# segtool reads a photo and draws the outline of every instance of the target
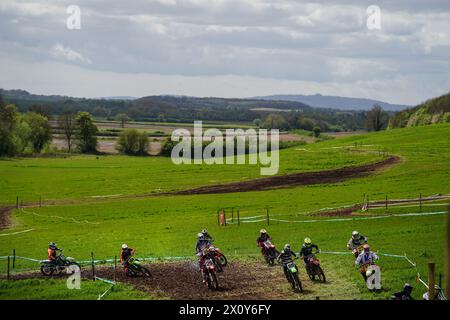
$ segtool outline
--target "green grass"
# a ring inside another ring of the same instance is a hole
[[[371,200],[384,200],[386,194],[390,199],[403,198],[416,198],[421,192],[424,196],[450,193],[450,124],[394,130],[321,142],[299,148],[281,151],[282,173],[324,169],[375,160],[380,157],[377,151],[381,150],[402,156],[402,162],[392,167],[365,178],[354,179],[341,183],[244,193],[192,196],[169,196],[106,201],[89,203],[85,202],[31,209],[40,216],[17,210],[13,217],[14,227],[0,234],[33,228],[32,232],[1,237],[0,255],[8,255],[14,247],[19,255],[45,259],[46,247],[49,241],[56,241],[64,248],[66,254],[81,260],[89,258],[91,250],[99,258],[110,258],[117,254],[123,241],[135,247],[139,256],[192,256],[196,232],[207,227],[217,239],[217,244],[233,259],[250,259],[256,254],[255,239],[261,226],[267,228],[279,247],[288,242],[297,249],[305,236],[310,236],[324,251],[343,251],[352,230],[356,229],[368,236],[374,249],[380,252],[396,254],[406,254],[418,263],[418,269],[411,267],[406,261],[388,257],[381,257],[384,291],[379,294],[368,293],[352,263],[352,256],[321,255],[325,269],[331,273],[329,292],[334,297],[352,299],[384,299],[407,282],[414,282],[417,271],[426,276],[426,264],[433,259],[437,264],[437,271],[443,273],[445,220],[446,215],[406,217],[391,217],[386,219],[307,223],[274,223],[268,226],[263,222],[217,227],[216,211],[220,208],[226,208],[228,216],[232,207],[239,209],[242,217],[263,214],[268,207],[271,214],[292,220],[312,219],[306,213],[326,207],[334,207],[361,202],[363,194],[368,194]],[[164,190],[173,190],[205,184],[245,179],[258,176],[257,167],[246,166],[176,166],[162,158],[134,158],[121,156],[101,157],[80,156],[66,159],[19,159],[0,162],[2,182],[2,201],[7,202],[19,190],[31,198],[43,193],[47,198],[72,199],[94,195],[122,193],[129,194],[150,192],[158,186]],[[418,207],[406,208],[392,208],[388,211],[395,213],[418,211]],[[74,223],[71,218],[99,223],[95,225]],[[372,153],[352,151],[356,144]],[[442,211],[444,205],[435,208],[425,206],[423,210]],[[419,299],[423,292],[417,284],[414,295]],[[371,210],[369,214],[385,214],[384,209]],[[338,285],[339,281],[351,284],[347,287]]]
[[[13,281],[0,280],[0,300],[4,299],[13,300],[95,300],[110,287],[110,285],[100,281],[95,282],[83,279],[79,289],[68,289],[66,283],[66,279],[25,279],[23,280],[11,280]],[[123,299],[136,300],[149,299],[148,295],[134,289],[127,285],[121,284],[117,284],[109,294],[105,295],[104,300],[119,300]]]

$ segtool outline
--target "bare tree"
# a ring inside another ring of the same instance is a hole
[[[67,111],[60,115],[58,119],[58,124],[61,129],[62,129],[64,137],[67,143],[69,153],[70,153],[72,148],[73,142],[73,138],[75,133],[76,127],[75,114],[69,111]]]
[[[366,120],[366,128],[370,131],[379,131],[386,128],[389,120],[389,116],[388,115],[382,108],[382,107],[377,104],[375,104],[372,109],[368,112]]]

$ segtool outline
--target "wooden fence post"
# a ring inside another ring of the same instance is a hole
[[[450,297],[450,217],[449,219],[450,211],[450,205],[448,206],[447,225],[447,264],[446,281],[446,296],[448,300]]]
[[[95,253],[91,252],[91,259],[92,273],[93,281],[95,281],[95,269],[94,254]]]
[[[7,280],[10,280],[10,256],[8,256],[7,259]]]
[[[115,256],[114,259],[114,282],[116,282],[116,278],[117,266],[117,256]]]
[[[436,263],[432,262],[428,264],[428,288],[429,286],[428,296],[429,300],[434,300],[435,292],[435,264]]]
[[[240,212],[238,208],[237,212],[238,226],[240,226]]]
[[[420,200],[420,212],[422,212],[422,193],[420,193],[419,202]]]
[[[270,225],[270,223],[269,210],[270,209],[266,208],[267,223],[267,225]]]

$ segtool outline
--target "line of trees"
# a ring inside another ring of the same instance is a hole
[[[6,104],[0,94],[0,156],[7,156],[11,157],[19,154],[34,153],[42,153],[45,149],[49,147],[52,140],[52,128],[49,122],[48,116],[32,111],[21,113],[17,110],[16,106],[12,104]],[[95,153],[97,146],[97,139],[96,134],[98,130],[94,123],[92,116],[86,112],[80,112],[77,114],[66,112],[59,116],[58,121],[58,125],[67,144],[68,151],[72,152],[73,146],[77,146],[77,151],[84,153]]]

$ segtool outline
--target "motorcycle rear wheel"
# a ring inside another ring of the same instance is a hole
[[[54,269],[54,268],[48,265],[44,265],[46,264],[42,265],[40,269],[41,273],[45,276],[51,276],[55,270]]]
[[[219,289],[219,285],[216,273],[212,272],[209,272],[208,275],[207,280],[208,288],[211,289],[215,289],[215,290]]]

